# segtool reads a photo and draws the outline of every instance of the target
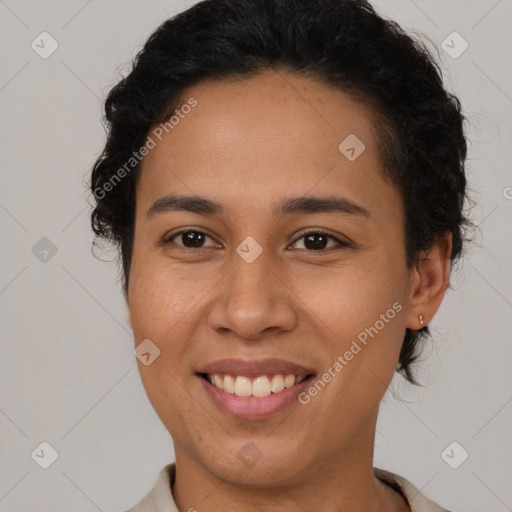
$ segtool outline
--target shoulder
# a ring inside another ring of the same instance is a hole
[[[171,487],[174,480],[175,463],[163,467],[157,477],[153,487],[135,506],[123,512],[179,512],[171,493]]]
[[[451,512],[437,504],[429,499],[423,494],[411,483],[403,477],[382,469],[374,468],[374,474],[380,479],[393,486],[398,488],[402,493],[406,499],[412,512]]]

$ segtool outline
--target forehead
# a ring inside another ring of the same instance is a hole
[[[270,71],[248,79],[219,80],[198,84],[183,91],[179,105],[194,102],[194,108],[183,108],[172,124],[155,137],[155,146],[143,160],[139,191],[143,204],[163,195],[176,192],[214,197],[227,206],[235,201],[249,211],[272,197],[339,192],[361,202],[370,204],[387,192],[393,195],[382,175],[382,165],[375,135],[375,120],[371,110],[341,91],[310,78],[280,72]],[[149,134],[155,133],[155,126]]]

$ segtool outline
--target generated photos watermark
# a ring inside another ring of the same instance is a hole
[[[147,137],[145,142],[138,150],[133,152],[131,157],[100,187],[97,187],[93,192],[96,199],[101,200],[110,192],[141,162],[144,157],[148,155],[151,150],[155,148],[158,142],[162,141],[165,132],[167,135],[172,130],[187,116],[198,103],[194,97],[190,97],[179,109],[175,110],[174,114],[166,121],[157,125]]]
[[[380,315],[378,320],[371,326],[366,328],[357,335],[357,339],[354,339],[349,349],[345,351],[343,355],[339,355],[331,366],[311,384],[307,390],[300,393],[297,400],[302,404],[307,404],[325,388],[327,384],[341,372],[368,343],[369,339],[373,339],[403,308],[399,302],[394,302],[392,306],[384,313]]]

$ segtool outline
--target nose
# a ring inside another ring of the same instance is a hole
[[[297,325],[297,313],[293,303],[295,296],[280,274],[277,268],[273,268],[264,252],[253,263],[248,263],[236,253],[233,256],[233,265],[231,270],[220,283],[219,294],[215,299],[210,310],[209,319],[209,326],[216,331],[232,332],[244,340],[260,340],[272,330],[275,334],[281,331],[290,331]]]

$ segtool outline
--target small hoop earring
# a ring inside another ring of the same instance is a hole
[[[419,321],[422,327],[424,326],[423,314],[422,316],[420,313],[419,317]]]

